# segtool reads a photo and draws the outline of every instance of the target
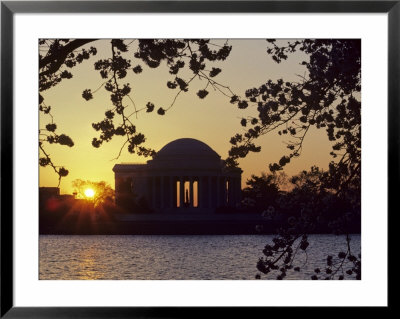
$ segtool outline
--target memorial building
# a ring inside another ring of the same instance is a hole
[[[137,201],[145,201],[149,208],[156,213],[168,214],[179,213],[190,214],[194,213],[211,214],[215,212],[217,208],[228,207],[237,207],[241,199],[241,176],[242,170],[238,168],[227,168],[220,156],[208,145],[198,140],[190,138],[182,138],[173,141],[164,146],[152,159],[143,164],[116,164],[113,169],[115,176],[115,196],[117,205],[124,198],[131,196]]]

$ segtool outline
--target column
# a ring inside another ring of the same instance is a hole
[[[229,184],[227,177],[223,177],[222,194],[223,194],[222,197],[223,201],[222,204],[223,206],[227,206],[229,199],[229,187],[227,193],[227,181]]]
[[[229,186],[232,190],[230,193],[230,205],[234,207],[235,207],[238,201],[237,199],[238,197],[238,192],[239,192],[238,188],[239,184],[238,183],[238,179],[235,177],[231,177],[231,181]]]
[[[229,193],[228,194],[229,202],[229,206],[235,207],[236,203],[237,184],[237,179],[234,177],[230,177],[229,180],[229,184],[228,189]]]
[[[190,199],[190,207],[194,207],[194,193],[193,195],[194,188],[193,181],[193,177],[190,177],[189,181],[189,185]]]
[[[221,180],[220,176],[217,176],[216,179],[216,192],[217,196],[216,201],[216,205],[217,207],[221,206]]]
[[[175,180],[173,176],[169,176],[169,197],[170,195],[169,207],[172,208],[174,207],[174,204],[176,200],[176,197],[174,197],[175,192],[174,191],[174,187],[176,187],[176,185]]]
[[[156,177],[154,176],[151,177],[152,183],[152,206],[154,210],[156,207]]]
[[[202,185],[200,181],[201,179],[200,175],[197,179],[197,207],[200,208],[203,206],[201,201],[202,201],[203,196],[202,191],[201,185]]]
[[[183,208],[184,206],[184,195],[185,197],[184,190],[184,178],[182,177],[180,177],[180,208]]]
[[[236,193],[236,204],[240,204],[241,200],[242,200],[241,183],[241,176],[239,175],[236,180],[237,180]]]
[[[210,176],[208,176],[208,203],[208,207],[211,208],[212,206],[212,177]]]
[[[160,195],[160,208],[163,209],[164,207],[164,176],[160,176],[159,179]]]

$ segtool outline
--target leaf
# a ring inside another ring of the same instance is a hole
[[[93,98],[93,95],[90,89],[87,89],[83,91],[82,96],[86,101],[88,101]]]
[[[239,100],[238,96],[234,95],[233,95],[230,100],[230,103],[234,104],[235,103]]]
[[[300,244],[300,249],[302,250],[306,250],[309,245],[308,241],[304,240],[302,240]]]
[[[197,94],[200,99],[203,99],[210,93],[206,90],[199,90],[197,93]]]
[[[98,138],[93,138],[92,142],[92,146],[96,148],[99,148],[102,143],[102,141],[97,139]]]
[[[175,80],[178,84],[180,88],[180,90],[184,91],[185,92],[189,91],[188,90],[187,88],[188,84],[182,79],[178,77],[176,77]]]
[[[149,102],[146,104],[147,109],[146,112],[151,112],[153,111],[155,106],[154,105],[153,103]]]
[[[64,177],[68,175],[69,173],[69,171],[63,167],[61,167],[60,169],[59,167],[58,173],[60,177]]]
[[[71,147],[75,144],[74,143],[70,137],[64,134],[62,134],[57,137],[57,143],[61,145],[66,145],[70,147]]]
[[[124,136],[126,133],[123,127],[119,126],[121,127],[117,127],[116,131],[115,129],[115,134],[120,136]]]
[[[285,166],[286,164],[290,162],[290,157],[286,156],[283,156],[279,161],[279,165],[281,166]]]
[[[171,89],[175,89],[177,86],[178,85],[174,82],[168,81],[167,83],[167,87]]]
[[[50,162],[50,159],[45,157],[41,157],[43,158],[39,158],[39,165],[43,167],[47,166]]]
[[[248,105],[247,101],[242,100],[242,102],[241,100],[238,104],[238,108],[240,109],[244,109],[248,107]]]
[[[133,72],[136,74],[138,74],[142,72],[143,70],[141,66],[139,65],[137,65],[137,66],[133,68]]]
[[[307,121],[307,117],[305,116],[301,116],[299,119],[301,122],[306,123]]]
[[[114,116],[115,115],[114,112],[113,112],[110,110],[109,110],[105,112],[105,116],[109,119],[112,119]]]
[[[164,115],[165,114],[165,110],[164,109],[160,107],[157,111],[158,114],[160,115]]]
[[[55,131],[57,127],[56,124],[52,123],[50,125],[50,123],[46,125],[46,129],[51,132],[54,132]]]
[[[209,75],[210,77],[214,77],[218,75],[222,70],[219,68],[215,68],[213,67],[211,71],[210,70]]]

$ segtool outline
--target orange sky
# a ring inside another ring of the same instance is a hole
[[[92,138],[98,136],[90,124],[104,119],[104,113],[111,105],[109,94],[104,89],[100,89],[89,102],[85,101],[81,95],[84,90],[89,88],[93,91],[103,83],[98,71],[94,70],[93,64],[98,59],[111,57],[111,48],[108,40],[100,40],[90,44],[97,47],[98,51],[96,56],[72,69],[73,79],[64,80],[61,84],[42,93],[46,104],[51,106],[58,133],[64,133],[70,136],[75,144],[73,148],[57,145],[46,145],[47,150],[56,165],[65,166],[71,173],[60,182],[61,193],[73,193],[72,181],[78,179],[107,182],[114,188],[114,179],[112,168],[116,163],[127,162],[144,163],[149,159],[130,154],[125,148],[118,160],[113,160],[117,155],[124,141],[124,137],[114,137],[112,141],[97,149],[91,146]],[[208,144],[223,158],[227,157],[230,146],[229,139],[235,134],[243,130],[239,122],[241,118],[256,113],[256,109],[239,110],[236,106],[229,103],[229,99],[218,92],[210,90],[210,94],[202,100],[197,97],[196,92],[205,87],[205,81],[193,80],[187,93],[181,93],[173,107],[163,116],[153,113],[139,113],[137,120],[133,115],[132,119],[138,131],[144,133],[147,138],[146,146],[158,150],[174,139],[185,137],[196,138]],[[208,68],[219,67],[223,70],[215,79],[220,83],[227,85],[237,94],[243,96],[246,89],[259,86],[270,79],[274,80],[281,78],[288,81],[299,80],[298,75],[304,75],[305,67],[298,63],[304,59],[304,55],[296,54],[290,57],[288,61],[277,64],[266,53],[267,41],[260,39],[248,39],[244,40],[228,40],[233,47],[230,55],[226,61],[208,64]],[[150,69],[130,54],[133,66],[140,64],[143,68],[143,73],[135,75],[132,71],[121,83],[130,82],[132,90],[131,96],[138,108],[143,108],[148,101],[153,102],[156,106],[166,108],[171,104],[177,91],[168,89],[165,83],[172,78],[164,64],[156,69]],[[242,186],[250,175],[268,171],[268,164],[279,160],[282,155],[288,154],[285,142],[287,137],[281,137],[275,131],[258,139],[258,143],[262,148],[261,153],[252,153],[240,161],[240,166],[243,170]],[[285,173],[292,175],[313,165],[327,168],[331,157],[329,153],[331,149],[325,130],[311,129],[303,145],[302,154],[285,167]],[[50,167],[40,168],[40,186],[57,186],[58,177]],[[40,115],[40,127],[43,128],[51,119],[47,116]],[[179,75],[188,80],[188,72]],[[129,105],[133,112],[133,106]]]

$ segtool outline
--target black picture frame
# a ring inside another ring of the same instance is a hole
[[[233,310],[222,307],[213,308],[209,307],[124,307],[120,308],[104,307],[15,307],[13,301],[13,150],[13,19],[15,13],[120,13],[124,12],[155,13],[183,13],[202,12],[211,13],[236,12],[255,13],[259,12],[272,13],[388,13],[388,105],[389,109],[388,126],[388,196],[388,217],[400,211],[397,191],[400,178],[399,168],[400,120],[399,108],[400,76],[400,1],[366,1],[359,1],[78,1],[1,1],[1,8],[1,311],[0,316],[7,318],[169,318],[180,318],[205,317],[210,315],[223,317]],[[242,317],[253,317],[256,311],[262,311],[263,307],[250,308],[242,307],[233,309],[235,314]],[[289,311],[298,316],[302,313],[309,316],[309,309],[291,307]],[[340,314],[339,309],[331,309],[332,313]],[[390,221],[388,232],[391,236]],[[389,297],[388,304],[390,309],[391,302]]]

